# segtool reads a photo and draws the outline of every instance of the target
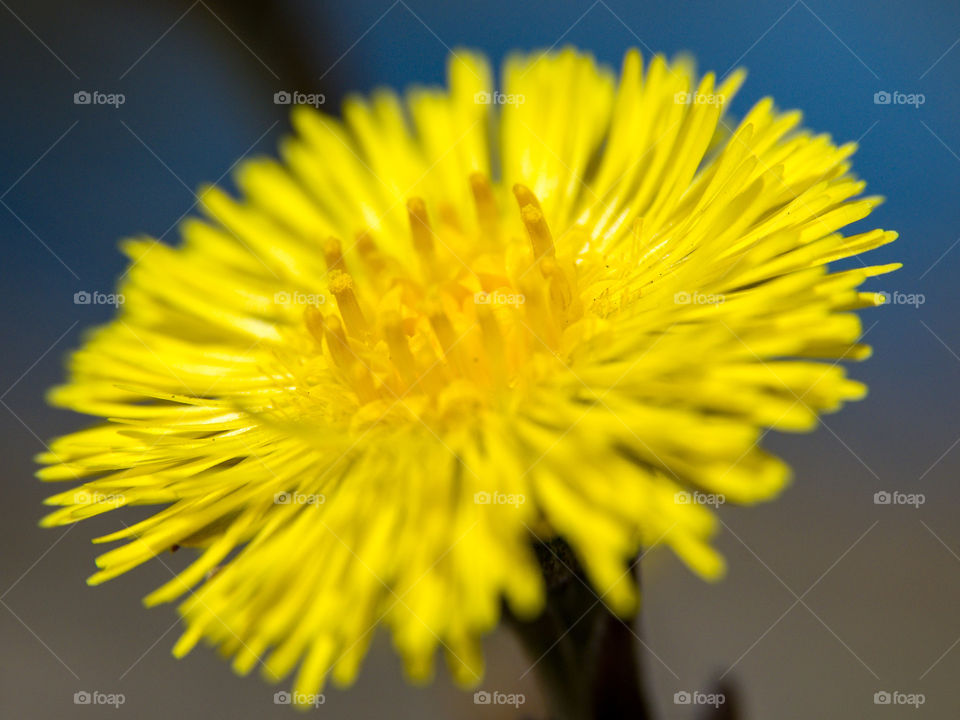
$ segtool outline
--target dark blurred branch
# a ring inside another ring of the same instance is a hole
[[[536,547],[547,586],[546,610],[535,621],[523,622],[507,614],[508,622],[526,649],[547,700],[552,720],[604,720],[618,718],[647,720],[651,718],[643,693],[635,638],[630,626],[635,618],[621,619],[613,615],[591,590],[580,566],[569,547],[561,540]]]
[[[208,32],[226,46],[233,42],[238,58],[259,70],[250,76],[273,90],[300,91],[306,93],[322,92],[333,97],[342,97],[344,89],[337,73],[326,75],[322,82],[318,79],[338,60],[329,50],[335,46],[329,39],[329,24],[301,17],[290,3],[266,0],[201,0],[208,10],[199,5],[190,12],[191,20],[203,23]],[[181,13],[190,6],[186,3],[172,3],[168,0],[152,0],[159,5],[175,5]],[[318,14],[323,11],[321,3],[312,11]],[[274,78],[261,62],[280,78]]]
[[[710,693],[722,695],[725,701],[716,708],[710,706],[706,706],[698,717],[704,720],[742,720],[743,717],[740,699],[740,694],[736,686],[728,682],[723,681]]]

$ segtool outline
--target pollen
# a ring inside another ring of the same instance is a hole
[[[522,382],[530,382],[553,363],[562,363],[563,335],[582,315],[573,253],[566,258],[566,271],[558,261],[552,234],[533,191],[518,183],[513,189],[516,203],[499,206],[488,177],[476,172],[461,180],[471,193],[472,205],[463,211],[477,219],[476,228],[464,233],[471,221],[448,211],[444,221],[433,228],[426,202],[417,196],[406,200],[409,223],[408,243],[418,263],[412,269],[378,245],[371,230],[359,231],[355,245],[345,251],[334,237],[323,244],[328,290],[335,300],[335,314],[326,316],[313,308],[303,315],[307,331],[316,339],[326,337],[323,347],[330,366],[340,368],[358,403],[398,401],[424,421],[444,416],[464,417],[452,395],[443,393],[459,383],[470,383],[477,392],[459,398],[472,406],[493,407]],[[359,291],[353,275],[364,278],[367,292]],[[504,337],[511,338],[511,353],[504,347]],[[369,372],[361,373],[353,366],[358,363]]]

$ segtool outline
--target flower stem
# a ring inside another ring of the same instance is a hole
[[[633,720],[650,720],[651,716],[643,692],[632,624],[636,617],[621,618],[613,614],[594,592],[569,546],[560,540],[537,544],[536,550],[544,575],[547,591],[546,608],[534,621],[521,621],[507,613],[508,621],[529,655],[553,720],[605,720],[609,718],[629,718]]]

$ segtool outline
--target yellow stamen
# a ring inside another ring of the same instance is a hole
[[[544,296],[543,284],[530,275],[520,282],[520,287],[525,297],[524,310],[527,318],[525,325],[528,332],[533,336],[531,348],[534,352],[542,351],[546,347],[553,350],[559,347],[559,333],[557,325],[550,310],[549,302]]]
[[[340,241],[335,237],[331,236],[324,242],[323,249],[326,264],[328,271],[341,270],[345,269]]]
[[[350,334],[356,337],[362,337],[368,330],[368,326],[355,294],[352,278],[346,273],[338,270],[330,272],[329,281],[330,291],[334,294],[342,318]]]
[[[542,211],[531,203],[521,207],[521,217],[526,227],[534,252],[535,259],[539,261],[547,257],[554,257],[555,251],[552,236],[544,218]]]
[[[416,382],[418,374],[415,360],[410,350],[406,334],[403,329],[402,319],[397,312],[389,312],[383,317],[384,335],[391,354],[390,358],[401,378],[409,388]]]
[[[432,257],[434,248],[433,235],[423,198],[413,197],[408,200],[407,204],[408,216],[414,247],[419,255],[425,259]]]
[[[355,360],[355,356],[350,345],[342,324],[337,316],[329,315],[323,319],[323,329],[328,351],[338,367],[348,373]]]
[[[316,307],[308,306],[304,312],[304,319],[309,332],[316,342],[322,347],[324,335],[324,321],[322,313]]]
[[[370,232],[365,230],[356,235],[356,245],[362,261],[367,271],[367,277],[379,292],[385,292],[391,285],[390,272],[392,267],[390,258],[378,248]]]
[[[480,305],[477,310],[477,320],[483,335],[484,355],[488,363],[491,379],[495,385],[502,386],[506,383],[507,373],[505,350],[503,337],[498,324],[492,312],[488,306]]]
[[[513,191],[518,203],[521,208],[527,205],[532,205],[539,210],[542,210],[539,202],[535,194],[530,189],[523,185],[518,183],[513,186]]]
[[[447,359],[461,375],[465,374],[466,368],[458,348],[458,337],[449,319],[438,303],[431,303],[428,313],[430,323]]]
[[[366,271],[366,277],[374,286],[378,292],[384,292],[390,285],[388,274],[388,259],[376,244],[369,231],[365,230],[356,234],[355,244]]]
[[[315,308],[309,308],[304,312],[308,329],[318,342],[321,336],[325,338],[328,351],[334,362],[342,371],[356,392],[361,402],[366,403],[375,400],[377,395],[373,379],[369,371],[358,358],[350,344],[340,320],[334,315],[325,317]]]
[[[469,179],[476,207],[478,222],[485,240],[494,240],[498,234],[498,214],[495,200],[491,186],[487,177],[480,173],[475,172],[471,174]]]
[[[448,202],[443,202],[438,205],[440,223],[460,232],[464,231],[460,222],[460,218],[456,208]]]
[[[563,325],[567,325],[567,312],[573,301],[573,295],[569,281],[554,257],[546,257],[541,262],[541,269],[543,274],[549,281],[549,297],[551,306],[557,313]]]

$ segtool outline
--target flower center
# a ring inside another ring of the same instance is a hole
[[[332,369],[360,404],[376,412],[399,404],[417,413],[462,414],[486,405],[503,390],[513,388],[563,361],[565,332],[583,316],[575,258],[559,256],[538,197],[524,185],[512,188],[520,211],[501,217],[492,185],[482,174],[469,177],[477,221],[460,217],[450,205],[438,205],[436,220],[429,215],[425,201],[415,196],[406,202],[412,252],[391,254],[382,249],[371,231],[361,232],[346,257],[340,239],[330,237],[324,245],[330,292],[336,304],[306,308],[305,326]]]

